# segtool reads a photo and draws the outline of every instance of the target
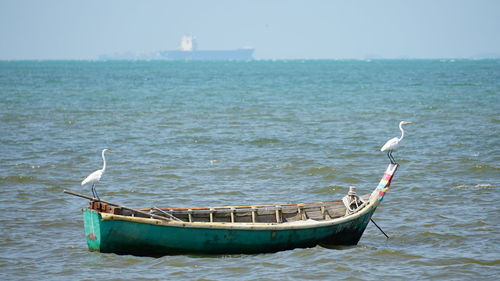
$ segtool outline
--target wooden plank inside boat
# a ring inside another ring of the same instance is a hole
[[[125,209],[114,206],[106,206],[101,202],[94,202],[90,204],[89,208],[103,212],[125,216],[143,217],[148,219],[148,214],[168,218],[172,217],[186,222],[198,222],[247,223],[279,223],[292,222],[311,219],[316,221],[329,220],[341,217],[345,215],[346,208],[340,200],[322,202],[293,204],[275,205],[241,206],[214,207],[196,208],[159,208],[140,209],[141,214],[130,209]],[[365,195],[362,197],[367,199],[370,195]]]

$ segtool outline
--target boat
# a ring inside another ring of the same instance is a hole
[[[305,203],[266,205],[185,208],[153,208],[135,209],[65,190],[63,192],[89,199],[89,205],[83,209],[85,236],[89,250],[105,253],[128,254],[143,256],[158,256],[178,254],[245,254],[274,252],[299,248],[306,248],[318,245],[329,248],[341,245],[357,245],[371,218],[389,188],[399,164],[389,164],[377,187],[370,193],[360,197],[363,203],[355,210],[349,212],[343,201],[339,200]]]
[[[176,50],[165,50],[161,51],[137,53],[133,52],[100,55],[99,60],[111,61],[114,60],[181,60],[185,61],[198,60],[216,60],[214,61],[226,60],[249,61],[253,59],[254,48],[246,47],[229,50],[198,50],[196,37],[190,35],[186,35],[181,38],[180,44]]]
[[[160,51],[159,54],[161,59],[172,60],[252,60],[253,56],[254,48],[243,48],[231,50],[198,50],[197,46],[197,42],[195,37],[190,35],[186,35],[181,38],[180,46],[178,50]]]

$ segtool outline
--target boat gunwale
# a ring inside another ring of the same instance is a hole
[[[178,227],[185,228],[219,229],[252,230],[279,230],[302,229],[324,227],[339,224],[353,220],[368,213],[376,208],[380,201],[378,200],[371,200],[360,210],[351,214],[344,216],[327,220],[312,220],[312,219],[289,222],[278,223],[260,222],[253,223],[251,222],[193,222],[169,220],[163,220],[150,218],[126,216],[96,211],[97,210],[87,209],[97,212],[101,217],[103,221],[111,221],[115,220],[120,221],[124,221],[162,226]]]

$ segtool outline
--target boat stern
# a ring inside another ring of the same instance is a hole
[[[84,224],[85,236],[86,240],[89,250],[94,251],[100,251],[101,239],[101,229],[100,229],[102,217],[97,211],[87,208],[83,210]]]

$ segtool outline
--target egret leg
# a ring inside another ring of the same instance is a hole
[[[389,159],[391,162],[391,164],[396,164],[396,160],[394,160],[394,156],[392,156],[392,151],[388,151],[390,152],[387,152],[387,157],[389,157]]]
[[[387,157],[388,157],[391,163],[392,164],[393,164],[393,160],[392,160],[390,151],[387,152]]]
[[[95,188],[95,182],[92,186],[92,191],[93,197],[98,199],[99,202],[100,200],[100,199]]]
[[[397,163],[394,158],[392,154],[392,151],[390,151],[389,153],[388,151],[388,156],[390,160],[391,164],[397,164]]]

